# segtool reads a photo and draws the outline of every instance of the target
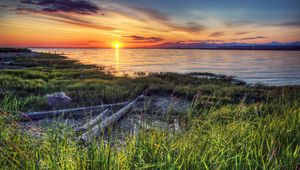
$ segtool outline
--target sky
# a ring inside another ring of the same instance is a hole
[[[5,47],[112,47],[115,42],[120,42],[123,48],[149,47],[169,43],[192,43],[196,42],[211,43],[227,43],[231,42],[246,43],[263,43],[275,41],[282,42],[300,41],[300,0],[199,0],[81,0],[0,0],[0,46]]]

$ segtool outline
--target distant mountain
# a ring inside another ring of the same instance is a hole
[[[273,41],[274,42],[257,44],[243,43],[234,42],[226,43],[221,43],[201,42],[168,42],[154,46],[151,48],[156,48],[177,49],[217,49],[246,50],[300,50],[300,41],[294,42],[284,43]]]
[[[284,45],[284,43],[276,42],[278,41],[273,41],[269,43],[260,44],[263,45],[272,45],[273,46]]]
[[[291,42],[290,45],[300,45],[300,41],[295,41],[297,42]]]

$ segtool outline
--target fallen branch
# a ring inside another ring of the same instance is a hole
[[[124,106],[125,105],[129,103],[127,102],[123,102],[121,103],[107,104],[96,106],[85,107],[66,109],[50,111],[34,112],[25,113],[21,114],[21,120],[25,121],[28,120],[34,120],[43,119],[47,117],[54,117],[62,115],[68,116],[73,114],[76,115],[80,113],[99,112],[100,112],[107,108]]]
[[[106,115],[110,112],[112,112],[112,110],[111,109],[107,109],[105,110],[101,113],[94,119],[91,120],[82,126],[75,129],[75,132],[82,132],[86,131],[91,128],[95,126],[98,123],[105,119]]]
[[[141,95],[118,111],[103,121],[99,124],[95,126],[89,131],[83,134],[79,137],[79,140],[84,142],[89,141],[93,138],[96,138],[103,132],[111,125],[118,121],[120,119],[135,105],[138,100],[143,98],[145,96]]]

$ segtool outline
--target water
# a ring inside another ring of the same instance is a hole
[[[62,53],[72,59],[76,59],[83,63],[107,66],[109,68],[118,72],[128,73],[137,72],[177,72],[181,73],[198,72],[209,72],[235,76],[239,79],[245,81],[250,84],[261,83],[269,85],[283,85],[300,84],[300,51],[261,51],[227,50],[196,50],[174,49],[89,49],[63,49],[45,48],[31,49],[40,52],[52,52]]]

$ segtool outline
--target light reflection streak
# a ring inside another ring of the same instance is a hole
[[[119,71],[119,48],[115,48],[115,68],[118,73]]]

